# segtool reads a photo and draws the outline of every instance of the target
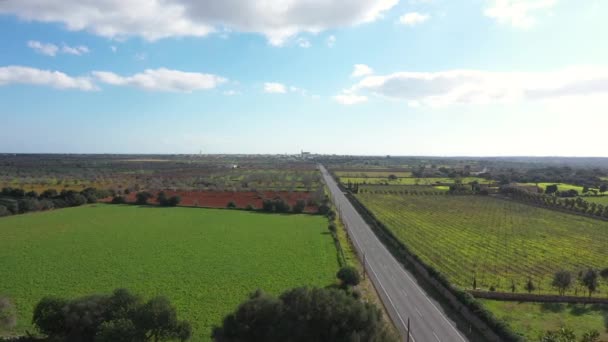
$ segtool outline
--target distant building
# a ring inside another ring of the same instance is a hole
[[[300,157],[303,159],[309,159],[311,156],[311,152],[304,152],[302,149]]]

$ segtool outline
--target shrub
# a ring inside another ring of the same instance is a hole
[[[249,204],[246,206],[246,210],[251,211],[255,210],[255,207],[251,204]]]
[[[2,217],[10,215],[11,213],[4,205],[0,205],[0,217]]]
[[[281,341],[302,342],[314,341],[319,342],[376,341],[392,342],[397,340],[389,331],[383,321],[381,311],[372,304],[359,301],[344,291],[333,289],[319,289],[297,288],[285,292],[278,298],[267,295],[260,291],[252,294],[248,300],[241,304],[235,312],[226,316],[221,327],[215,327],[212,334],[213,340],[217,342],[240,341],[256,341],[277,342]]]
[[[337,228],[336,224],[332,222],[332,223],[329,224],[328,228],[331,233],[335,234],[337,232]]]
[[[113,295],[95,295],[69,300],[48,297],[41,300],[34,309],[33,322],[40,332],[46,335],[52,340],[69,341],[125,341],[165,341],[177,338],[184,341],[191,337],[191,329],[188,323],[178,321],[175,309],[165,297],[156,297],[145,303],[138,297],[125,290],[120,289],[114,291]]]
[[[148,204],[148,200],[152,198],[153,198],[153,196],[150,192],[144,191],[140,192],[139,191],[136,195],[136,204],[143,205],[144,205]]]
[[[230,209],[233,209],[237,207],[236,203],[233,201],[229,201],[226,207]]]
[[[113,204],[122,204],[126,203],[126,201],[124,197],[122,196],[114,196],[111,202]]]
[[[347,267],[343,267],[338,271],[337,276],[337,278],[341,280],[343,286],[355,286],[359,284],[360,282],[360,277],[359,273],[356,268],[355,268],[351,266],[345,266]]]
[[[294,205],[292,209],[294,213],[302,213],[304,210],[306,206],[306,204],[304,200],[300,199],[301,200],[297,200],[296,204]]]

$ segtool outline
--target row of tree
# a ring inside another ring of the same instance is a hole
[[[4,216],[60,208],[80,206],[89,203],[95,203],[99,199],[111,196],[111,191],[102,190],[98,190],[94,188],[87,188],[79,192],[71,190],[62,190],[60,193],[53,189],[46,190],[40,194],[34,191],[26,192],[22,189],[4,187],[0,193],[0,216]]]
[[[588,214],[600,217],[608,218],[608,206],[586,201],[582,197],[572,198],[559,198],[555,196],[539,193],[535,193],[522,189],[507,186],[500,189],[502,193],[514,199],[524,202],[551,207],[559,209],[563,209],[575,212]]]
[[[169,207],[174,207],[178,205],[181,201],[180,197],[176,195],[172,196],[168,196],[163,192],[159,192],[156,197],[156,201],[160,206]],[[151,199],[154,199],[154,195],[147,191],[141,191],[136,194],[136,204],[141,205],[147,205]],[[127,203],[126,197],[119,195],[116,196],[114,196],[111,202],[113,204],[123,204]]]
[[[589,297],[598,290],[600,283],[599,284],[600,277],[607,281],[608,281],[608,267],[600,271],[591,268],[585,271],[581,271],[575,276],[572,272],[565,270],[560,270],[553,275],[552,286],[557,289],[559,294],[563,296],[573,285],[577,282],[587,289]]]

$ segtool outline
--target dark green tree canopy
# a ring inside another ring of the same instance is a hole
[[[249,299],[240,305],[236,311],[225,318],[221,327],[215,327],[212,337],[217,342],[243,342],[252,341],[281,342],[285,341],[296,342],[345,342],[366,341],[373,342],[396,341],[387,328],[382,319],[381,311],[372,304],[361,302],[345,292],[337,289],[297,288],[283,293],[278,299],[259,291],[251,295]]]

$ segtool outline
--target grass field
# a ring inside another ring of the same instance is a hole
[[[358,172],[348,171],[335,171],[336,176],[340,177],[369,178],[388,178],[389,175],[394,175],[399,178],[404,178],[413,176],[411,172],[401,171],[389,172],[391,171],[362,171]]]
[[[399,178],[395,180],[388,180],[388,178],[372,178],[350,177],[340,177],[340,182],[344,184],[348,183],[350,181],[351,183],[368,184],[379,184],[402,185],[433,185],[439,183],[447,184],[451,184],[455,183],[455,179],[451,178]],[[483,178],[475,177],[466,177],[461,179],[462,183],[467,184],[472,182],[477,181],[482,184],[491,182]]]
[[[592,203],[601,204],[605,206],[608,205],[608,196],[583,196],[582,199],[590,203]]]
[[[590,305],[551,303],[528,303],[485,300],[481,300],[483,304],[497,316],[509,324],[516,331],[521,333],[530,341],[538,341],[540,335],[549,330],[556,330],[562,327],[566,327],[573,330],[579,338],[586,332],[594,329],[600,332],[600,341],[608,341],[608,333],[606,324],[608,324],[608,306],[604,305]]]
[[[581,186],[571,184],[563,183],[538,183],[538,187],[539,187],[545,191],[547,186],[557,184],[558,186],[558,191],[562,191],[575,190],[580,193],[584,192],[583,191],[583,187]],[[536,185],[536,183],[522,183],[520,184],[529,185]]]
[[[118,287],[127,288],[146,297],[165,295],[176,305],[179,317],[190,321],[194,328],[194,341],[207,341],[212,325],[218,323],[253,291],[259,288],[276,295],[288,288],[306,285],[325,286],[333,283],[338,266],[336,250],[327,229],[327,220],[322,217],[303,215],[272,215],[238,211],[185,208],[165,208],[99,205],[8,217],[0,219],[0,294],[8,295],[14,300],[19,312],[19,322],[15,332],[31,329],[30,324],[33,306],[45,295],[72,297],[95,293],[108,293]]]
[[[499,291],[511,291],[512,281],[521,293],[529,276],[541,293],[555,293],[550,284],[554,273],[562,268],[576,272],[589,267],[600,268],[608,267],[608,222],[558,212],[485,196],[399,195],[362,193],[358,198],[416,254],[445,275],[455,284],[464,288],[471,288],[475,274],[478,288],[489,289],[492,285]],[[608,284],[601,284],[600,293],[604,297],[608,292]],[[576,287],[576,294],[584,295],[583,287]],[[575,295],[574,289],[568,293]]]

